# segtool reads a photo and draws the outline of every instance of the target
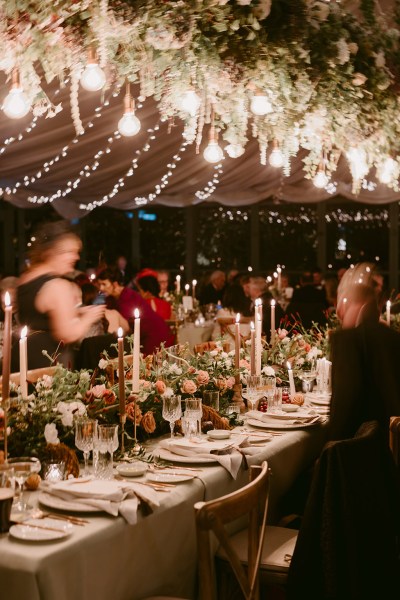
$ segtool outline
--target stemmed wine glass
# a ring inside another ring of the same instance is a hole
[[[181,395],[174,395],[163,398],[163,408],[162,415],[165,420],[169,421],[170,425],[171,434],[171,438],[173,438],[174,425],[176,421],[180,418],[182,414],[181,401]]]
[[[247,377],[247,382],[246,398],[248,402],[250,410],[254,410],[256,404],[259,399],[263,394],[262,383],[263,385],[262,377],[257,375],[251,375]]]
[[[41,466],[39,459],[34,457],[17,457],[15,458],[9,458],[7,462],[14,470],[14,480],[18,483],[19,491],[18,499],[13,508],[17,511],[23,513],[33,508],[25,502],[24,489],[25,483],[31,473],[39,473]]]
[[[113,479],[113,453],[119,448],[118,429],[118,425],[99,425],[97,429],[96,443],[95,447],[97,455],[97,459],[95,471],[96,477],[100,479]]]
[[[316,365],[316,360],[312,360],[306,362],[303,366],[303,368],[299,371],[298,375],[300,379],[304,382],[304,391],[309,392],[311,387],[311,383],[315,380],[317,374]]]
[[[83,452],[84,460],[84,472],[83,476],[87,476],[89,474],[88,465],[90,451],[92,451],[94,446],[94,439],[96,434],[97,422],[95,419],[83,418],[77,418],[75,421],[75,444],[77,448]]]

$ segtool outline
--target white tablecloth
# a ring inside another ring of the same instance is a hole
[[[183,344],[188,343],[190,350],[193,350],[194,346],[201,343],[211,340],[211,336],[214,328],[214,321],[206,321],[203,326],[197,326],[193,323],[189,323],[182,326],[178,328],[177,335],[177,340],[179,344]]]
[[[0,600],[137,600],[153,594],[175,595],[195,599],[196,581],[196,544],[193,506],[196,501],[214,499],[248,483],[248,472],[242,468],[236,481],[219,465],[202,466],[197,479],[177,485],[170,493],[160,493],[161,506],[152,514],[144,517],[140,514],[136,525],[129,525],[120,517],[114,518],[101,513],[86,515],[90,523],[82,527],[75,527],[73,534],[68,538],[57,542],[27,543],[15,540],[6,534],[0,535]],[[273,438],[262,447],[257,455],[249,459],[250,464],[267,460],[272,471],[269,521],[275,522],[279,500],[300,472],[318,456],[325,440],[326,429],[323,425],[301,430],[295,430]],[[31,502],[37,500],[37,492],[31,494]]]

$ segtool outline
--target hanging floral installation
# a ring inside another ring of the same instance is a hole
[[[327,187],[341,156],[347,159],[353,180],[353,193],[357,193],[370,170],[374,168],[379,181],[398,191],[400,143],[399,97],[400,81],[400,1],[391,0],[384,12],[374,0],[349,1],[281,0],[89,0],[0,0],[0,40],[2,48],[0,68],[8,77],[10,93],[3,101],[3,110],[11,119],[23,116],[31,109],[34,115],[55,116],[63,107],[49,98],[45,91],[47,84],[56,80],[60,87],[70,86],[71,116],[78,137],[83,127],[79,112],[78,90],[80,83],[86,90],[120,91],[125,96],[118,128],[121,135],[134,136],[140,128],[137,108],[151,97],[157,102],[161,120],[182,120],[184,142],[198,152],[201,144],[208,143],[204,156],[210,162],[220,163],[224,151],[233,159],[244,154],[249,139],[257,138],[261,164],[268,162],[289,175],[290,161],[301,149],[308,151],[304,163],[305,177],[312,179],[317,187]]]

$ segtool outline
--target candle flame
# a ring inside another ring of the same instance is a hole
[[[27,336],[27,330],[28,330],[27,326],[24,326],[21,331],[21,336],[20,334],[21,339],[26,338]]]
[[[239,323],[240,321],[240,313],[237,313],[236,318],[236,323]]]
[[[11,300],[10,295],[8,291],[6,291],[5,294],[4,298],[5,306],[8,307],[11,305]]]
[[[389,299],[386,304],[387,308],[390,308],[391,306],[391,302]]]
[[[188,285],[190,284],[185,284],[185,290],[187,290],[188,291],[190,286]]]
[[[277,267],[277,272],[278,274],[281,273],[282,270],[281,267]]]
[[[253,321],[251,321],[250,326],[251,331],[254,331],[255,329],[255,325]]]
[[[291,368],[291,364],[288,360],[287,363],[287,369],[290,371],[292,367]]]
[[[275,307],[276,301],[273,299],[272,298],[270,305],[271,303],[271,307]]]
[[[117,331],[117,334],[118,338],[122,338],[123,336],[123,331],[122,327],[119,327]]]
[[[134,313],[135,320],[136,318],[137,320],[140,316],[140,314],[139,309],[135,308]]]
[[[181,280],[181,276],[179,275],[176,276],[176,281],[180,281]]]
[[[197,285],[197,280],[195,279],[192,280],[192,285],[195,286]]]

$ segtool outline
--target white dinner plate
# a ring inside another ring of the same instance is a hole
[[[123,463],[117,464],[116,469],[119,474],[124,477],[137,477],[141,476],[145,474],[148,468],[147,464],[142,462],[138,463],[133,463],[131,464],[127,463]]]
[[[288,413],[283,411],[278,413],[267,413],[267,417],[272,419],[285,420],[290,420],[301,419],[299,420],[307,419],[318,416],[318,414],[315,409],[309,408],[308,410],[300,409],[297,411],[292,413]]]
[[[305,400],[310,402],[316,405],[326,406],[330,406],[331,396],[329,395],[320,395],[312,393],[308,393],[305,397]]]
[[[201,456],[191,456],[189,457],[180,455],[173,453],[167,449],[159,448],[155,452],[161,459],[166,461],[173,462],[189,464],[202,464],[217,463],[216,459],[210,454],[210,458]]]
[[[38,542],[58,540],[69,536],[73,530],[73,525],[67,522],[63,523],[59,520],[48,518],[42,519],[29,519],[29,522],[22,523],[13,525],[9,530],[9,534],[13,537],[20,540],[32,542]],[[37,524],[37,528],[33,526]]]
[[[47,507],[52,509],[65,511],[72,512],[103,512],[100,508],[75,501],[72,502],[61,499],[46,492],[41,492],[38,499],[41,504]]]
[[[228,430],[219,429],[215,429],[213,430],[209,430],[207,433],[207,437],[212,440],[222,440],[229,439],[232,433]]]
[[[265,429],[271,429],[288,430],[301,429],[305,427],[316,425],[316,423],[309,423],[305,422],[299,423],[293,423],[295,415],[293,415],[292,421],[285,420],[271,419],[267,421],[260,421],[256,419],[249,419],[247,422],[248,425],[258,428]]]
[[[169,483],[176,483],[185,482],[194,479],[194,475],[178,473],[147,473],[147,480],[152,482]]]

